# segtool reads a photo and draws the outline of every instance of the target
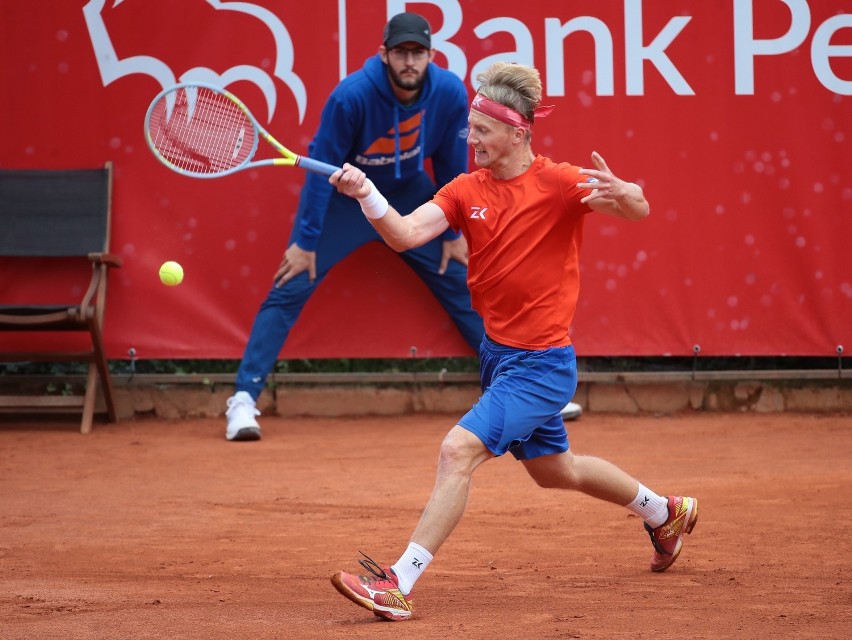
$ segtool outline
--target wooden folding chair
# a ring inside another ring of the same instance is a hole
[[[0,331],[87,332],[91,339],[91,350],[82,352],[55,350],[20,352],[0,352],[0,362],[88,362],[85,394],[67,396],[45,395],[0,395],[0,410],[36,413],[82,410],[81,433],[90,432],[96,405],[97,384],[100,379],[109,422],[117,420],[112,384],[102,337],[108,269],[122,266],[121,259],[109,253],[111,220],[112,164],[108,161],[103,168],[72,170],[18,170],[0,169],[0,255],[20,259],[55,262],[57,269],[67,268],[69,257],[91,262],[91,276],[81,300],[76,304],[0,304]]]

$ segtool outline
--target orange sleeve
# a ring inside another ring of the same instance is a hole
[[[441,188],[433,197],[432,202],[440,207],[448,221],[451,229],[457,233],[461,232],[459,221],[459,210],[457,194],[456,190],[458,177]]]

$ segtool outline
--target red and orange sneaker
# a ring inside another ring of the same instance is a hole
[[[379,618],[394,621],[406,620],[412,617],[413,603],[410,597],[406,597],[399,589],[397,576],[390,567],[381,567],[362,552],[366,560],[359,560],[360,564],[373,575],[359,576],[341,571],[332,576],[331,582],[340,593],[357,604],[370,610]]]
[[[698,502],[696,498],[689,497],[669,496],[668,501],[668,509],[669,517],[663,525],[653,529],[647,523],[643,524],[650,535],[655,551],[651,561],[651,570],[657,572],[664,571],[675,562],[681,550],[683,535],[691,533],[697,521],[698,513]]]

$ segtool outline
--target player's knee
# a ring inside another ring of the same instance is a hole
[[[534,476],[533,479],[539,487],[546,489],[562,489],[569,490],[576,489],[578,485],[577,479],[571,473],[561,469],[549,474],[538,476]]]
[[[470,455],[469,449],[456,441],[452,440],[447,437],[441,444],[439,459],[439,466],[445,471],[460,470],[469,467]]]
[[[483,461],[491,456],[481,441],[473,434],[463,429],[456,427],[447,434],[440,447],[439,464],[440,472],[446,474],[469,474]]]
[[[580,482],[573,455],[569,452],[537,459],[525,463],[528,473],[539,487],[549,489],[577,489]]]

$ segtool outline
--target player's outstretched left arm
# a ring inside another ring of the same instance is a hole
[[[431,202],[427,202],[408,215],[402,216],[391,206],[386,199],[360,169],[347,163],[330,177],[329,181],[339,192],[358,200],[365,215],[389,246],[396,251],[400,252],[422,245],[438,236],[450,226],[441,208]]]
[[[593,152],[592,159],[595,169],[580,169],[579,173],[589,176],[585,182],[578,183],[577,187],[591,190],[589,194],[580,201],[586,203],[592,210],[611,214],[631,220],[640,220],[648,216],[650,212],[650,207],[639,185],[621,180],[614,175],[600,154]]]

